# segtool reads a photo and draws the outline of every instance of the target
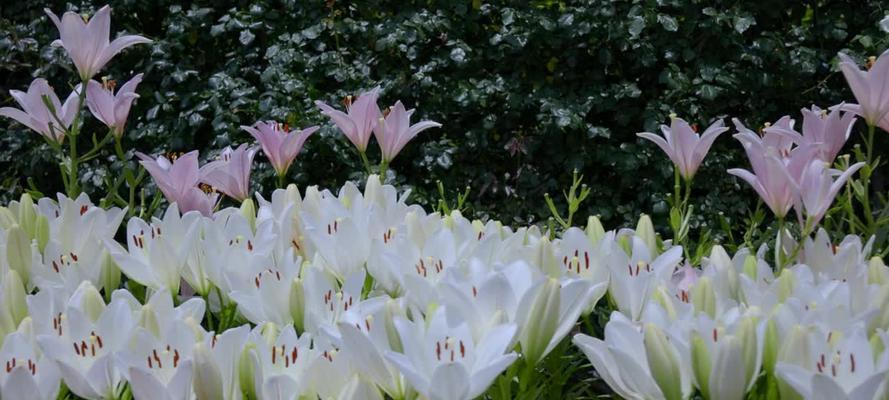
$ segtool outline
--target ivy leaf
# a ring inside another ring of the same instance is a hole
[[[667,15],[663,14],[659,14],[657,18],[658,22],[662,25],[665,30],[672,32],[678,31],[678,23],[674,17]]]

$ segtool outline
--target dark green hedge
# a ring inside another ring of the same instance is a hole
[[[665,194],[672,186],[672,173],[667,160],[653,144],[636,139],[635,132],[653,129],[672,112],[703,124],[722,117],[738,117],[755,126],[814,103],[824,106],[853,99],[835,65],[837,51],[847,49],[861,59],[884,49],[886,36],[876,25],[885,14],[881,1],[709,1],[691,0],[577,1],[296,1],[219,1],[113,0],[112,31],[145,34],[156,43],[130,48],[104,72],[121,81],[144,71],[141,97],[132,113],[126,142],[144,152],[199,149],[206,155],[222,146],[252,139],[237,126],[271,118],[289,121],[291,125],[325,124],[320,134],[311,139],[290,175],[298,183],[335,187],[356,176],[361,164],[348,144],[311,103],[318,99],[337,104],[343,96],[382,84],[384,105],[399,99],[418,110],[416,116],[443,122],[444,128],[425,132],[393,162],[397,183],[415,187],[415,201],[430,204],[436,199],[435,181],[441,179],[452,193],[470,184],[473,211],[512,222],[538,221],[548,215],[542,194],[558,193],[570,183],[572,169],[581,169],[593,191],[582,213],[600,213],[608,226],[624,223],[640,212],[654,213],[659,224],[665,223]],[[94,11],[102,2],[18,2],[0,4],[0,106],[12,103],[8,89],[24,89],[34,76],[42,76],[61,89],[73,76],[63,51],[49,46],[58,33],[41,9]],[[42,189],[58,189],[61,184],[50,149],[34,134],[5,119],[0,122],[0,186],[6,199],[19,194],[30,176]],[[697,201],[705,210],[699,222],[711,223],[716,211],[737,218],[755,204],[751,190],[724,172],[727,167],[747,165],[737,144],[728,133],[719,139],[696,180]],[[259,189],[268,192],[273,184],[272,171],[260,156],[255,171]],[[103,161],[87,166],[91,184],[101,183]]]

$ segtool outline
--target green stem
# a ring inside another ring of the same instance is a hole
[[[358,150],[361,159],[366,172],[369,176],[372,172],[372,170],[370,165],[369,160],[366,155],[366,151]]]
[[[868,165],[872,165],[873,157],[873,140],[875,132],[875,126],[871,124],[868,124],[867,136],[866,141],[866,160]]]
[[[74,198],[80,193],[79,184],[79,175],[78,166],[79,162],[77,154],[76,142],[82,126],[83,105],[86,97],[86,92],[87,80],[81,81],[81,89],[78,98],[77,113],[68,133],[70,137],[69,144],[69,151],[70,163],[68,172],[69,178],[68,196]]]
[[[784,266],[783,248],[782,239],[785,223],[784,217],[778,217],[778,229],[776,237],[775,248],[775,262],[776,268],[778,273],[780,273]]]
[[[69,163],[70,161],[68,172],[69,177],[68,180],[69,184],[68,195],[71,199],[76,198],[80,191],[78,187],[79,180],[78,163],[76,143],[76,135],[71,135],[69,142]]]
[[[285,181],[286,177],[286,172],[277,175],[277,179],[276,182],[277,188],[284,188]]]
[[[386,174],[388,167],[388,163],[389,162],[384,159],[380,163],[379,167],[379,171],[380,179],[384,181],[385,181]]]

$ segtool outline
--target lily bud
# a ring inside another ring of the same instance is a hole
[[[107,299],[110,299],[111,293],[115,290],[120,287],[121,272],[113,258],[108,251],[104,251],[102,257],[102,264],[100,274],[100,281]]]
[[[675,350],[661,329],[652,323],[646,323],[644,329],[644,336],[643,341],[647,356],[647,361],[653,377],[661,390],[666,400],[680,400],[683,398],[681,385],[681,376],[678,357]]]
[[[302,279],[298,278],[294,278],[291,285],[289,304],[290,311],[293,321],[294,328],[299,332],[304,332],[305,300],[305,292]]]
[[[193,352],[194,373],[193,377],[194,383],[193,387],[197,400],[207,400],[220,399],[224,398],[223,391],[222,373],[214,359],[210,350],[206,344],[202,342],[197,342],[194,347]]]
[[[10,268],[18,273],[26,287],[29,283],[30,272],[32,259],[31,245],[31,241],[24,229],[20,225],[16,225],[7,231],[7,240],[6,249],[7,261]]]
[[[779,343],[777,325],[774,319],[769,319],[766,324],[764,336],[763,354],[762,358],[763,368],[769,376],[774,376],[779,349]]]
[[[21,227],[27,234],[29,238],[34,238],[36,230],[36,221],[37,215],[32,197],[27,193],[23,193],[20,199],[18,220]]]
[[[0,313],[9,313],[10,331],[15,330],[21,321],[28,316],[28,310],[26,300],[27,294],[24,285],[17,272],[9,269],[3,278],[2,283],[2,291],[0,291],[0,304],[2,304],[2,309]]]
[[[256,352],[257,351],[255,343],[248,342],[242,351],[238,363],[238,377],[241,390],[245,399],[256,399],[257,397],[254,378],[255,374],[256,363],[258,363]]]
[[[160,328],[157,314],[153,308],[150,304],[146,304],[142,306],[139,320],[138,325],[150,332],[154,335],[159,336],[160,334]]]
[[[0,207],[0,228],[5,230],[10,228],[17,223],[15,214],[6,207]]]
[[[50,229],[48,220],[45,215],[39,215],[36,220],[35,237],[37,244],[39,252],[43,253],[48,242],[50,237]]]
[[[796,325],[791,330],[789,335],[785,337],[783,345],[779,351],[778,356],[779,361],[806,367],[812,364],[811,358],[811,353],[808,333],[804,327]],[[778,378],[778,386],[781,399],[803,399],[789,384]]]
[[[265,322],[260,329],[260,333],[262,337],[266,342],[268,346],[273,346],[280,332],[279,327],[275,323],[271,322]]]
[[[629,256],[633,255],[632,254],[632,243],[631,238],[627,235],[620,235],[617,239],[617,243],[622,250]]]
[[[651,218],[647,214],[642,214],[640,217],[635,230],[636,235],[643,241],[653,257],[656,257],[660,252],[657,242],[657,238]]]
[[[705,313],[712,318],[715,318],[716,312],[716,295],[711,281],[709,277],[704,277],[699,279],[697,283],[690,290],[692,304],[696,313]]]
[[[748,255],[745,259],[743,267],[743,273],[749,277],[750,279],[755,281],[757,279],[758,271],[758,262],[757,258],[753,255]]]
[[[372,174],[368,176],[365,186],[364,194],[365,199],[370,199],[370,201],[374,201],[381,196],[382,185],[378,174]]]
[[[745,388],[754,379],[756,374],[758,346],[756,327],[757,323],[755,317],[750,316],[743,319],[737,329],[735,334],[740,345],[742,358],[744,367],[744,378],[743,383]],[[741,393],[745,392],[742,389]]]
[[[241,215],[246,219],[254,234],[256,230],[256,209],[255,204],[251,198],[247,198],[241,203],[240,210]]]
[[[716,348],[713,364],[713,372],[710,377],[709,386],[711,400],[712,399],[742,400],[746,391],[745,370],[743,364],[743,357],[744,358],[742,346],[738,338],[734,336],[728,336],[722,339]]]
[[[792,295],[795,284],[795,277],[793,273],[788,269],[784,269],[780,275],[777,279],[778,283],[778,291],[779,301],[782,303],[789,297]]]
[[[81,308],[91,321],[96,322],[100,318],[106,307],[104,300],[96,287],[92,283],[85,281],[79,287],[76,294],[71,297],[74,298],[79,298]]]
[[[560,294],[561,285],[558,280],[549,277],[542,285],[528,310],[528,318],[529,322],[521,331],[520,340],[523,353],[531,366],[535,365],[543,356],[544,352],[556,330],[559,322]]]
[[[605,235],[605,231],[603,226],[598,216],[589,216],[586,227],[585,232],[591,243],[595,244],[602,240]]]
[[[869,331],[872,332],[878,329],[885,329],[889,328],[889,286],[883,285],[880,288],[872,304],[877,305],[876,309],[877,311],[873,318],[870,321],[868,325]]]
[[[395,300],[391,299],[387,301],[385,312],[384,325],[389,345],[392,350],[399,353],[403,352],[403,345],[399,334],[394,324],[395,316],[400,316],[404,317],[404,312]]]
[[[889,272],[881,257],[875,256],[870,259],[868,267],[868,284],[886,285],[889,281],[889,277],[886,276]]]
[[[691,357],[693,374],[701,393],[705,399],[711,398],[709,394],[709,379],[711,371],[711,357],[705,340],[697,331],[693,331],[691,339]]]
[[[673,302],[672,298],[665,287],[661,284],[655,291],[653,296],[655,301],[664,309],[671,321],[676,319],[678,315]]]

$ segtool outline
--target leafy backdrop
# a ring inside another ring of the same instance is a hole
[[[359,177],[361,164],[351,147],[313,105],[315,99],[337,104],[344,96],[381,84],[383,106],[399,100],[418,109],[415,118],[438,120],[445,127],[425,132],[392,163],[397,184],[415,187],[413,201],[430,205],[437,200],[436,180],[441,180],[451,196],[471,185],[469,212],[517,223],[534,222],[549,216],[542,195],[558,193],[570,184],[572,169],[579,169],[593,192],[579,215],[601,214],[607,227],[634,221],[638,212],[652,213],[663,227],[668,207],[663,199],[673,186],[670,164],[654,145],[636,139],[635,132],[655,129],[672,112],[704,126],[716,118],[738,117],[753,127],[815,103],[826,107],[852,97],[836,67],[836,52],[847,50],[861,61],[886,47],[886,36],[876,25],[886,12],[882,1],[702,1],[698,0],[570,1],[408,1],[221,1],[113,0],[113,33],[141,33],[156,42],[126,50],[103,74],[122,82],[138,72],[146,73],[125,135],[129,147],[150,153],[199,149],[205,159],[225,145],[252,140],[240,127],[261,119],[276,119],[294,126],[323,125],[300,156],[289,178],[298,183],[337,187],[346,179]],[[24,90],[35,76],[47,77],[59,92],[67,92],[70,67],[62,50],[49,46],[58,33],[42,10],[92,12],[105,2],[23,1],[0,4],[0,107],[12,104],[8,89]],[[715,227],[717,212],[735,220],[746,215],[754,197],[750,189],[724,172],[729,167],[746,165],[738,144],[726,133],[717,142],[696,180],[700,223]],[[16,197],[32,179],[38,188],[61,188],[53,155],[39,137],[5,118],[0,123],[0,192],[5,199]],[[100,191],[106,160],[95,160],[86,167],[87,191]],[[254,183],[267,194],[273,186],[273,170],[258,156]]]

